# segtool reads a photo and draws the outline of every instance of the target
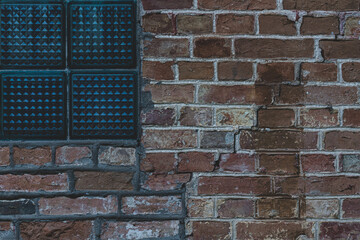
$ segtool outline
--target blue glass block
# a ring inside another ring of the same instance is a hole
[[[133,4],[70,4],[70,15],[69,58],[71,67],[86,68],[115,68],[130,67],[135,65],[136,47],[135,37],[136,33],[135,22],[135,13]]]
[[[137,114],[136,93],[136,73],[119,73],[109,74],[105,73],[83,74],[72,74],[71,91],[71,113],[70,120],[71,138],[78,139],[88,139],[92,138],[99,139],[136,139]]]
[[[61,139],[66,137],[66,92],[65,79],[64,75],[60,73],[52,74],[38,74],[34,73],[24,74],[14,74],[6,74],[2,75],[2,120],[3,138],[8,139],[21,139],[25,138],[40,139]]]
[[[1,68],[9,69],[20,68],[62,68],[65,64],[65,60],[64,31],[65,27],[64,20],[64,7],[60,4],[0,4],[0,15],[1,21],[0,36]]]

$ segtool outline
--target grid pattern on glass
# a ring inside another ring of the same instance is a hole
[[[65,78],[62,74],[50,75],[27,75],[14,74],[10,75],[2,75],[2,129],[4,139],[23,139],[21,138],[44,139],[48,138],[57,139],[63,139],[66,135],[66,99],[64,94],[65,86]]]
[[[97,138],[100,139],[104,138],[133,139],[136,135],[136,88],[135,83],[136,73],[123,73],[109,74],[105,73],[103,74],[73,74],[71,78],[71,117],[70,121],[71,137],[77,139]]]
[[[64,23],[63,19],[64,9],[61,4],[1,4],[1,13],[0,44],[1,68],[59,68],[65,65],[64,52]]]
[[[101,68],[129,67],[135,64],[135,30],[135,17],[133,4],[70,4],[70,34],[69,57],[71,67],[90,68],[97,66]]]

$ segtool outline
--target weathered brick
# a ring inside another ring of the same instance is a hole
[[[93,225],[91,221],[60,221],[54,222],[43,221],[39,222],[20,222],[20,236],[22,240],[30,240],[37,239],[41,240],[50,239],[67,239],[71,240],[80,239],[90,239],[95,235],[92,229]]]
[[[200,144],[201,148],[226,148],[228,149],[233,147],[234,145],[234,133],[232,132],[218,131],[205,131],[201,133],[201,135]]]
[[[123,165],[128,166],[135,165],[136,159],[136,149],[134,148],[126,148],[101,146],[99,150],[98,159],[99,164],[118,165]]]
[[[174,125],[175,123],[176,113],[174,108],[167,107],[165,108],[159,107],[155,107],[155,108],[142,113],[141,116],[141,120],[143,125],[156,125],[165,126]]]
[[[41,198],[38,203],[39,205],[39,210],[40,214],[49,215],[62,215],[81,214],[85,215],[86,214],[102,214],[117,213],[117,200],[114,196],[110,196],[105,198],[99,197],[82,197],[73,199],[73,198],[62,197],[50,198]]]
[[[343,154],[345,155],[341,155],[340,159],[339,168],[340,166],[340,171],[345,172],[351,172],[360,173],[360,155],[356,154]]]
[[[354,62],[347,62],[349,63],[344,63],[342,66],[342,76],[345,82],[360,82],[360,63]]]
[[[214,170],[214,165],[215,157],[213,153],[195,152],[187,152],[183,153],[179,153],[178,158],[179,158],[178,167],[178,172],[210,172]]]
[[[260,15],[259,20],[259,30],[260,34],[284,35],[295,35],[296,31],[295,22],[291,20],[286,16],[282,15]]]
[[[338,59],[357,58],[360,54],[360,40],[345,40],[341,41],[325,40],[321,40],[320,43],[320,47],[323,51],[323,55],[325,59]]]
[[[328,127],[337,126],[339,125],[338,120],[338,111],[333,109],[302,109],[300,112],[300,126],[306,127],[310,127],[314,128],[319,127]]]
[[[220,240],[226,240],[231,239],[230,223],[228,222],[205,221],[199,222],[201,221],[197,221],[192,223],[193,227],[193,236],[194,240],[197,239]]]
[[[189,57],[190,53],[189,52],[189,43],[188,39],[182,39],[162,38],[155,38],[153,39],[144,41],[144,56],[147,57],[165,57],[169,58],[184,57]]]
[[[194,55],[195,57],[206,58],[217,58],[230,57],[231,55],[231,43],[230,39],[209,37],[210,38],[196,38],[194,42]]]
[[[158,84],[160,85],[154,84],[150,84],[145,86],[145,91],[150,91],[152,96],[151,100],[155,103],[190,103],[194,101],[194,91],[195,89],[193,85],[172,85]]]
[[[272,100],[272,89],[267,86],[252,86],[246,85],[238,86],[240,85],[228,86],[205,85],[201,85],[199,89],[199,103],[224,104],[256,104],[263,105],[270,104]]]
[[[40,166],[51,162],[51,151],[50,147],[38,147],[30,149],[26,148],[13,147],[13,160],[15,164],[30,164]]]
[[[16,239],[15,233],[15,229],[14,225],[10,222],[2,221],[4,222],[0,222],[0,239],[8,240],[7,239],[11,240]]]
[[[174,72],[173,68],[174,62],[169,61],[167,62],[147,61],[143,61],[142,64],[142,77],[152,80],[174,80]]]
[[[334,16],[326,17],[319,17],[305,16],[304,15],[303,20],[301,27],[301,34],[306,35],[330,35],[339,34],[340,29],[339,26],[339,21],[338,17]]]
[[[7,215],[27,215],[34,214],[36,213],[36,209],[34,201],[30,200],[14,200],[12,201],[0,201],[0,213],[2,216]],[[0,236],[1,238],[1,234],[0,232]]]
[[[243,172],[242,173],[250,172],[254,172],[255,170],[255,164],[256,158],[254,154],[221,154],[220,157],[220,162],[219,167],[220,165],[220,171]]]
[[[133,173],[127,172],[84,172],[74,171],[75,183],[75,188],[78,190],[115,190],[119,191],[124,190],[132,190],[133,188],[132,181],[133,177]]]
[[[242,81],[247,80],[251,78],[253,74],[252,63],[246,62],[240,62],[229,61],[225,62],[219,62],[218,65],[218,79],[221,81]]]
[[[207,108],[203,107],[202,108],[194,107],[184,107],[180,109],[180,116],[179,121],[181,125],[186,126],[211,126],[212,124],[212,115],[213,111],[211,108]]]
[[[360,109],[344,109],[343,116],[343,125],[346,126],[355,127],[359,127],[360,125]]]
[[[211,33],[213,29],[213,26],[212,15],[177,15],[176,19],[177,21],[177,31],[178,33],[189,34],[202,34]]]
[[[289,82],[293,82],[295,77],[295,68],[293,63],[281,62],[276,62],[278,63],[273,63],[259,64],[257,68],[258,72],[258,77],[257,81],[259,82],[270,83]]]
[[[182,208],[181,201],[181,197],[177,196],[137,196],[133,197],[122,197],[122,213],[130,215],[147,214],[181,214]]]
[[[354,199],[344,199],[342,205],[342,217],[345,218],[359,218],[360,216],[360,199],[358,198]]]
[[[209,62],[180,62],[178,63],[179,69],[179,79],[182,80],[212,80],[214,76],[214,67],[213,63]]]
[[[191,175],[187,173],[183,173],[185,174],[172,174],[164,175],[152,174],[148,176],[142,187],[147,190],[161,191],[162,190],[172,190],[181,189],[184,185],[185,184],[190,181]]]
[[[173,25],[171,16],[167,14],[152,13],[148,13],[142,17],[142,25],[144,32],[148,32],[160,34],[163,33],[163,34],[170,33],[174,33]]]
[[[256,10],[275,9],[276,7],[276,1],[274,0],[249,0],[245,1],[229,0],[225,1],[211,0],[200,0],[198,1],[199,7],[200,9],[204,9],[217,10],[221,9],[228,10]]]
[[[57,192],[62,191],[67,191],[68,187],[67,174],[47,175],[31,175],[27,174],[21,175],[12,175],[9,174],[5,175],[0,175],[0,191],[22,191],[26,192],[45,191]]]
[[[305,82],[333,82],[337,81],[337,66],[333,63],[302,63],[301,66],[301,73],[302,81]]]
[[[256,214],[258,218],[297,218],[298,216],[298,201],[297,199],[285,198],[263,198],[265,199],[260,199],[256,201],[257,209],[257,214]]]
[[[284,175],[291,175],[298,174],[299,172],[299,165],[298,160],[295,154],[288,153],[288,154],[275,153],[273,154],[260,154],[259,159],[259,170],[260,172],[265,174]]]
[[[255,114],[253,109],[244,109],[228,108],[225,108],[221,109],[217,109],[216,112],[216,125],[219,126],[233,126],[250,127],[254,125]]]
[[[8,147],[0,147],[0,166],[5,166],[10,164],[10,148]]]
[[[191,148],[196,147],[197,135],[196,131],[192,130],[145,130],[142,139],[142,141],[145,147],[151,149],[176,149]]]
[[[216,16],[216,33],[223,34],[254,34],[254,16],[243,15],[233,14],[220,14]]]
[[[218,199],[216,204],[217,208],[216,210],[219,218],[244,218],[253,217],[254,213],[255,205],[253,200],[247,199]]]
[[[304,173],[329,172],[334,172],[335,170],[335,161],[336,159],[334,155],[316,154],[304,154],[302,155],[301,156],[301,161],[302,169]]]
[[[236,57],[241,58],[255,58],[276,59],[299,58],[312,58],[314,53],[314,41],[310,39],[298,40],[291,40],[269,39],[235,39],[235,47]]]
[[[192,218],[204,218],[209,217],[207,218],[213,217],[214,202],[213,199],[207,199],[201,198],[203,199],[196,199],[192,198],[187,200],[187,208],[188,216]]]
[[[360,35],[360,18],[358,17],[350,17],[346,19],[345,26],[345,36],[354,38],[358,38]]]
[[[158,173],[166,173],[171,171],[175,171],[176,161],[175,157],[173,153],[147,153],[145,158],[141,160],[141,164],[140,167],[142,171]]]
[[[295,122],[295,114],[294,110],[288,109],[259,109],[258,114],[258,126],[261,127],[290,127],[294,126]]]
[[[92,152],[90,148],[88,147],[77,147],[63,146],[56,149],[56,153],[55,162],[60,165],[63,164],[73,164],[78,165],[91,164],[92,162],[91,158],[92,156]]]
[[[360,223],[356,222],[322,222],[320,225],[320,239],[324,240],[343,239],[347,239],[356,240],[360,234]]]
[[[270,192],[270,177],[226,177],[214,176],[212,177],[199,177],[198,194],[203,195],[226,194],[241,194],[239,195],[246,194],[254,195],[269,194]]]
[[[344,131],[345,132],[337,131],[330,131],[332,132],[327,132],[325,135],[325,148],[329,150],[334,150],[334,149],[338,150],[343,149],[356,150],[360,150],[360,143],[359,145],[360,139],[360,132],[356,132]]]
[[[338,218],[339,214],[339,203],[337,199],[306,199],[302,204],[300,208],[302,209],[301,213],[301,217],[304,218],[316,218],[320,219],[333,218]]]
[[[284,5],[284,9],[299,10],[314,10],[335,11],[344,11],[359,10],[359,6],[357,2],[352,0],[315,0],[317,1],[311,0],[284,0],[283,7]]]
[[[193,1],[191,0],[185,0],[181,1],[173,0],[155,0],[157,1],[149,0],[142,0],[143,8],[146,10],[168,9],[184,9],[191,8],[193,4]]]
[[[308,132],[280,130],[277,131],[267,131],[263,132],[259,131],[242,131],[240,135],[240,145],[242,149],[291,149],[295,150],[302,149],[317,149],[317,132]]]

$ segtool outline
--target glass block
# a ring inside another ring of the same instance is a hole
[[[136,134],[137,115],[136,108],[136,73],[116,73],[112,74],[104,73],[76,73],[71,76],[72,80],[71,85],[71,115],[70,119],[71,138],[78,139],[136,139]]]
[[[38,139],[63,139],[66,135],[66,94],[65,79],[64,75],[60,73],[52,74],[38,74],[34,73],[28,74],[6,74],[2,75],[2,122],[3,138],[8,139],[21,139],[25,138]]]
[[[9,69],[20,68],[60,68],[65,66],[65,54],[64,33],[65,29],[64,18],[64,7],[60,4],[0,4],[1,14],[0,45],[1,51],[1,68]]]
[[[133,4],[70,4],[70,24],[69,49],[70,63],[71,67],[86,68],[118,68],[134,66],[136,53],[135,46],[136,45],[135,38],[136,33],[135,22],[135,13]]]

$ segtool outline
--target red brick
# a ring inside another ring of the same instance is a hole
[[[43,191],[49,191],[53,192],[66,191],[68,190],[68,183],[66,174],[49,175],[31,175],[27,174],[21,175],[12,175],[8,174],[6,175],[0,175],[0,191],[24,191],[28,192]]]
[[[144,143],[145,148],[154,149],[175,149],[192,148],[196,147],[197,135],[196,131],[192,130],[145,130],[142,139],[143,145]]]
[[[242,131],[240,137],[240,145],[242,149],[291,149],[295,150],[304,149],[317,149],[317,133],[315,132],[288,131],[287,130],[279,131],[268,131],[264,132],[258,131]]]
[[[301,71],[302,81],[305,82],[336,82],[337,80],[337,67],[335,64],[331,63],[302,63],[301,66]]]
[[[8,147],[0,147],[0,166],[5,166],[10,164],[10,148]]]
[[[144,15],[142,18],[142,25],[144,32],[159,33],[164,33],[162,34],[169,33],[174,33],[173,25],[171,16],[168,15],[168,14],[151,13]]]
[[[107,146],[101,146],[99,150],[98,157],[98,164],[114,165],[131,166],[135,165],[136,161],[136,149],[134,148],[126,148]]]
[[[174,238],[178,237],[179,231],[179,221],[172,220],[174,221],[162,221],[140,222],[106,222],[102,224],[102,228],[100,240],[118,239],[151,239],[170,238]]]
[[[284,9],[299,10],[314,10],[335,11],[344,11],[359,10],[359,7],[358,2],[351,0],[315,0],[317,1],[311,0],[284,0],[284,4],[283,2]]]
[[[178,158],[179,156],[178,171],[179,172],[210,172],[214,170],[214,163],[215,157],[213,153],[195,152],[188,152],[184,153],[179,153]]]
[[[91,159],[92,155],[92,150],[87,147],[74,147],[64,146],[56,149],[56,164],[74,164],[79,165],[86,164],[90,164],[92,163]]]
[[[270,194],[270,178],[266,177],[219,177],[215,176],[213,177],[200,177],[199,179],[198,194],[203,195],[228,194],[249,194],[253,195]]]
[[[342,217],[345,218],[360,218],[360,199],[358,198],[354,199],[344,199],[342,205]]]
[[[188,34],[202,34],[211,33],[213,29],[213,26],[212,15],[177,15],[177,30],[179,33]]]
[[[152,95],[152,101],[155,103],[190,103],[194,101],[194,90],[195,90],[193,85],[170,85],[158,84],[160,85],[154,84],[150,84],[145,86],[145,91],[150,91]]]
[[[299,172],[299,165],[298,160],[296,155],[291,153],[285,154],[275,153],[273,154],[260,154],[259,161],[259,170],[260,172],[265,174],[284,175],[291,175],[298,174]]]
[[[359,24],[360,18],[358,17],[349,17],[346,19],[345,26],[345,31],[344,35],[351,38],[359,38],[360,36],[360,22]]]
[[[210,38],[196,38],[194,42],[194,55],[195,57],[206,58],[217,58],[230,57],[231,55],[231,43],[230,39],[220,38],[216,38],[212,37]]]
[[[259,30],[260,34],[284,35],[295,35],[296,31],[295,22],[291,20],[286,16],[278,15],[260,15],[259,20]]]
[[[141,115],[142,124],[145,125],[158,125],[165,126],[174,125],[175,123],[176,113],[174,108],[166,108],[156,107],[156,108],[146,111],[148,112],[143,112]]]
[[[133,178],[133,173],[123,172],[84,172],[74,171],[75,181],[75,188],[78,190],[115,190],[119,191],[124,190],[133,190],[132,180]]]
[[[267,86],[254,86],[244,85],[226,86],[206,85],[202,85],[199,89],[199,103],[224,104],[260,104],[258,105],[266,104],[270,104],[272,100],[272,89]]]
[[[212,62],[180,62],[178,63],[179,69],[179,79],[182,80],[212,80],[214,76],[214,66]]]
[[[343,122],[344,126],[357,127],[359,127],[360,125],[360,109],[344,109],[343,116]]]
[[[191,8],[193,3],[193,1],[191,0],[185,0],[181,1],[173,0],[155,0],[157,1],[151,0],[142,0],[143,8],[146,10],[166,9],[184,9]]]
[[[218,14],[216,20],[216,32],[219,34],[254,34],[254,16],[241,15],[233,14]]]
[[[105,198],[99,197],[82,197],[74,199],[65,197],[47,198],[41,198],[39,201],[39,210],[40,214],[49,215],[55,215],[88,214],[102,214],[117,213],[117,200],[114,196],[110,196]]]
[[[231,223],[227,222],[204,221],[200,222],[194,222],[192,223],[193,227],[193,239],[196,240],[204,239],[211,240],[221,240],[230,239],[231,237],[230,224]]]
[[[327,59],[338,59],[357,58],[360,54],[360,40],[346,40],[338,41],[340,40],[335,41],[331,40],[321,40],[320,43],[320,48],[322,49],[324,58]]]
[[[318,17],[304,16],[301,28],[301,34],[306,35],[330,35],[339,34],[339,21],[338,17],[334,16],[328,17]]]
[[[221,154],[220,157],[220,171],[243,172],[242,173],[250,172],[254,172],[255,170],[255,162],[256,160],[255,155],[251,154]]]
[[[216,210],[219,218],[244,218],[253,217],[254,213],[255,205],[253,200],[247,199],[218,199],[216,204],[217,208]]]
[[[339,212],[339,203],[337,199],[306,199],[302,205],[299,207],[302,209],[301,216],[303,218],[316,218],[320,219],[333,218],[338,218]]]
[[[154,80],[174,80],[174,73],[173,66],[174,62],[165,62],[147,61],[143,61],[142,64],[142,76],[147,79]]]
[[[360,63],[352,62],[354,63],[348,62],[350,63],[344,63],[342,66],[342,76],[344,81],[349,82],[360,82]]]
[[[253,74],[252,63],[246,62],[219,62],[218,65],[218,79],[221,81],[242,81],[247,80],[251,78]]]
[[[341,173],[342,172],[349,172],[360,173],[360,155],[356,154],[344,154],[340,156],[340,161],[339,165]]]
[[[181,125],[186,126],[211,126],[212,124],[212,118],[213,110],[210,108],[202,108],[188,107],[184,107],[180,109],[180,117],[179,121]]]
[[[302,109],[300,112],[300,126],[307,127],[328,127],[337,126],[339,125],[338,120],[338,112],[337,110],[329,109]]]
[[[185,184],[190,181],[191,174],[178,174],[158,175],[152,174],[147,177],[147,178],[144,184],[143,183],[143,188],[147,190],[161,191],[162,190],[173,190],[182,188],[184,184]]]
[[[46,164],[51,162],[51,151],[50,147],[38,147],[30,149],[26,148],[24,148],[14,147],[13,151],[13,160],[15,164],[31,164],[39,166]]]
[[[221,109],[216,109],[216,125],[219,126],[234,126],[251,127],[254,125],[255,113],[253,109],[241,108],[242,109],[232,108],[225,108]]]
[[[182,208],[181,201],[181,197],[177,196],[137,196],[133,197],[122,197],[122,213],[130,215],[147,214],[181,214]]]
[[[293,110],[289,109],[259,109],[258,114],[258,126],[261,127],[289,127],[294,126],[295,120],[295,113]]]
[[[155,38],[151,40],[145,40],[144,43],[144,56],[147,57],[165,57],[169,58],[184,57],[189,57],[190,53],[189,52],[189,43],[188,39],[180,39],[160,38]]]
[[[301,155],[301,161],[302,169],[304,173],[308,173],[327,172],[334,172],[335,170],[335,156],[331,155],[317,154],[303,154],[305,155]]]
[[[257,207],[257,217],[260,218],[297,218],[298,216],[298,203],[297,199],[285,198],[266,198],[264,199],[260,199],[256,201]]]
[[[360,150],[360,143],[359,145],[360,139],[360,132],[351,132],[347,131],[343,132],[337,131],[330,131],[332,132],[327,132],[325,135],[325,148],[329,150],[336,150],[344,149],[351,150]]]
[[[320,225],[320,239],[324,240],[345,239],[353,240],[357,240],[360,235],[360,223],[356,222],[322,222]]]
[[[300,58],[312,58],[314,53],[314,41],[310,39],[298,40],[291,40],[269,39],[235,39],[235,47],[236,57],[241,58],[254,58],[277,59]]]
[[[187,204],[187,208],[188,216],[192,218],[198,218],[196,217],[202,218],[209,217],[213,217],[214,202],[213,199],[209,199],[204,198],[200,199],[188,199]]]
[[[295,68],[293,63],[282,62],[279,62],[275,63],[259,64],[257,68],[258,70],[258,77],[257,81],[261,82],[270,83],[289,82],[293,82],[295,77]]]
[[[221,10],[219,9],[228,10],[256,10],[275,9],[276,7],[276,1],[274,0],[249,0],[245,1],[229,0],[225,1],[213,0],[200,0],[198,1],[199,7],[200,9]]]
[[[141,164],[140,167],[142,171],[158,173],[165,173],[176,170],[175,169],[176,164],[176,160],[174,154],[175,153],[147,153],[145,158],[141,160]]]
[[[265,235],[267,239],[315,239],[315,224],[311,222],[299,221],[295,222],[285,221],[267,221],[265,222],[257,221],[255,222],[238,222],[236,225],[237,237],[242,236],[238,239],[263,239]]]
[[[40,240],[51,239],[66,239],[70,240],[81,239],[91,239],[93,235],[93,225],[91,221],[69,221],[47,222],[44,221],[40,222],[20,222],[20,235],[21,239],[26,240],[31,240],[36,239]]]

